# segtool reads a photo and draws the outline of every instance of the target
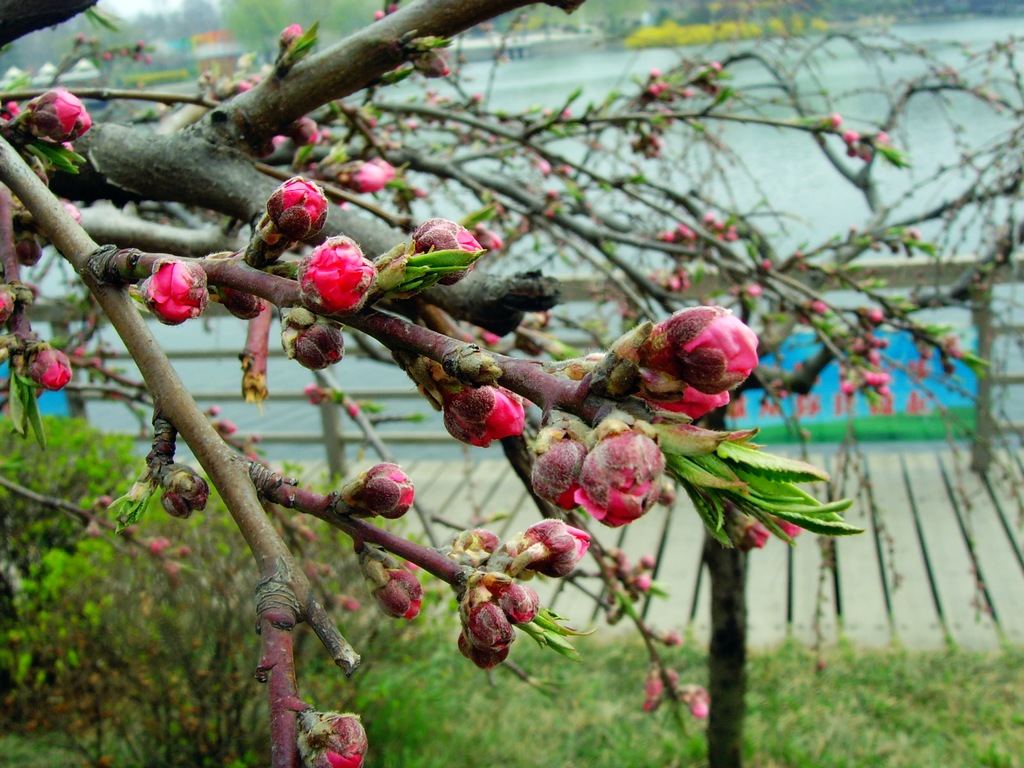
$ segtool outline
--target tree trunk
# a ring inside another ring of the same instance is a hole
[[[742,764],[742,741],[746,683],[746,621],[745,578],[746,554],[736,549],[726,549],[706,534],[703,555],[710,576],[711,596],[711,637],[709,667],[709,689],[711,704],[708,732],[709,768],[739,768]]]

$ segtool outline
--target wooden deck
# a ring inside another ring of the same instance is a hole
[[[977,651],[1024,643],[1024,542],[1016,501],[1000,493],[996,481],[976,476],[965,469],[969,456],[957,456],[944,446],[933,451],[896,453],[871,450],[847,466],[844,494],[858,494],[848,519],[866,529],[863,535],[829,541],[805,532],[792,548],[774,539],[750,555],[748,573],[748,628],[751,647],[771,647],[790,637],[808,644],[834,644],[842,637],[859,646],[874,647],[897,643],[910,648],[941,648],[950,643]],[[683,630],[698,642],[707,643],[709,632],[709,582],[699,562],[704,532],[697,516],[683,497],[671,511],[658,506],[638,522],[617,531],[594,527],[604,544],[620,546],[632,560],[661,550],[655,578],[670,596],[651,600],[647,618],[659,628]],[[405,465],[417,488],[417,497],[435,518],[435,533],[441,540],[451,532],[444,523],[486,526],[503,537],[524,529],[539,517],[523,487],[505,462],[489,460],[480,462],[420,461]],[[597,620],[593,601],[577,586],[539,578],[534,582],[545,603],[583,627]],[[838,479],[844,475],[834,453],[811,453],[811,460],[829,468]],[[596,577],[580,578],[580,587],[596,593],[601,587]],[[410,525],[420,531],[420,522],[410,513]],[[1018,454],[1003,458],[1019,462]]]

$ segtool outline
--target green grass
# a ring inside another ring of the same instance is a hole
[[[954,437],[961,439],[973,432],[975,415],[973,408],[950,408],[946,419],[937,414],[921,415],[895,414],[880,416],[858,416],[854,422],[854,431],[857,439],[863,442],[902,441],[919,441],[946,440],[950,430],[949,419],[952,419]],[[848,425],[846,420],[838,419],[830,422],[812,423],[802,422],[799,427],[806,432],[808,440],[812,442],[841,442],[847,437]],[[764,444],[797,443],[797,437],[784,423],[760,427],[757,441]]]
[[[373,747],[371,767],[438,768],[445,766],[575,766],[591,768],[621,768],[625,766],[698,766],[705,763],[704,726],[686,715],[686,732],[682,733],[668,710],[649,715],[641,711],[645,665],[642,650],[634,643],[613,644],[582,639],[583,663],[559,663],[520,640],[512,658],[554,687],[550,699],[503,671],[488,677],[472,668],[445,643],[425,658],[407,658],[371,673],[363,683],[355,708],[363,713]],[[1024,653],[1017,651],[988,655],[958,652],[938,653],[827,651],[821,671],[811,651],[787,645],[776,652],[753,657],[745,751],[748,765],[826,768],[843,766],[940,767],[971,766],[1019,768],[1024,750]],[[705,682],[705,655],[694,649],[674,649],[671,660],[684,681]]]
[[[500,669],[489,678],[460,657],[446,634],[397,644],[387,658],[369,659],[365,670],[357,675],[355,699],[346,706],[363,714],[371,745],[367,768],[468,768],[472,766],[596,768],[640,768],[644,766],[699,766],[705,764],[704,725],[685,715],[685,733],[667,709],[649,716],[641,711],[646,664],[638,643],[580,639],[584,660],[578,665],[537,650],[521,637],[511,658],[551,688],[547,696]],[[1016,650],[984,655],[961,651],[914,653],[898,650],[870,652],[839,648],[825,651],[823,669],[809,650],[787,644],[773,653],[755,655],[751,661],[745,763],[753,768],[923,767],[1021,768],[1024,751],[1024,652]],[[77,766],[70,754],[47,751],[44,741],[11,736],[0,739],[0,766]],[[321,672],[307,668],[299,683],[323,707],[352,693],[352,687],[326,668]],[[668,651],[683,681],[703,682],[706,674],[704,653],[690,647]]]

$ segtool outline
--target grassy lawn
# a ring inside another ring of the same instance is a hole
[[[490,679],[459,656],[446,636],[400,644],[388,659],[371,659],[358,684],[354,709],[363,713],[371,743],[370,768],[450,768],[462,766],[617,768],[652,766],[701,766],[704,762],[703,725],[685,715],[686,732],[681,732],[669,710],[647,715],[641,711],[645,665],[637,644],[580,640],[585,660],[577,665],[540,652],[521,638],[511,658],[550,687],[550,695],[531,688],[509,673],[499,671]],[[813,654],[801,647],[787,646],[752,658],[746,750],[747,765],[765,768],[780,766],[826,768],[843,766],[1015,768],[1024,765],[1024,654],[1019,649],[998,654],[945,653],[865,652],[841,648],[827,650],[820,670]],[[0,737],[0,766],[79,766],[71,752],[54,752],[45,739]],[[309,675],[301,681],[314,699],[324,704],[346,690],[329,669]],[[698,649],[670,649],[672,661],[684,681],[704,682],[704,658]]]

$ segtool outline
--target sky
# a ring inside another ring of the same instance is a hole
[[[131,18],[143,12],[170,11],[177,10],[181,5],[181,0],[100,0],[98,8],[106,10],[125,18]]]

